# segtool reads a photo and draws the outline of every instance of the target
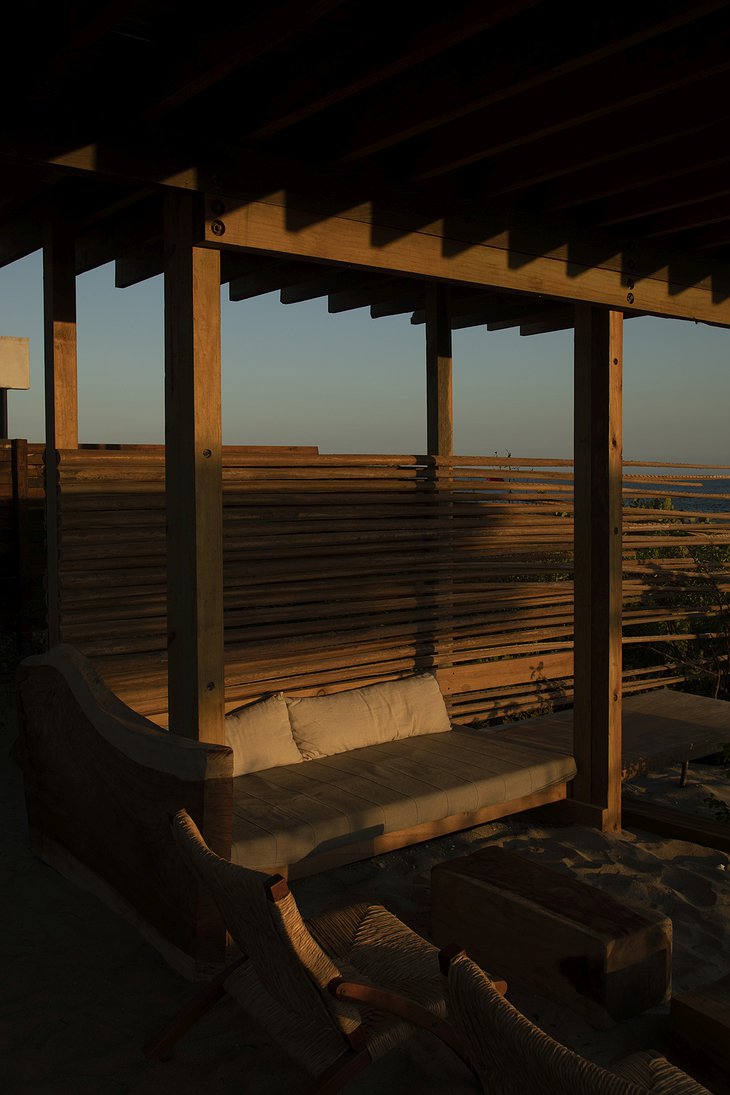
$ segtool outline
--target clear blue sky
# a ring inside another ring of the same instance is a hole
[[[372,321],[366,309],[330,316],[322,300],[284,307],[275,294],[241,303],[223,302],[223,427],[225,444],[317,444],[328,452],[423,452],[425,445],[424,329],[410,325],[408,316]],[[681,321],[634,319],[625,325],[624,382],[624,455],[626,459],[691,461],[730,464],[730,331]],[[494,333],[479,328],[454,333],[455,448],[458,453],[569,457],[572,450],[572,335],[565,332],[522,339],[516,331]],[[164,441],[163,287],[161,277],[124,290],[115,290],[112,264],[77,279],[80,441],[141,443]],[[0,334],[31,337],[31,391],[9,394],[10,435],[43,440],[42,275],[40,252],[0,271]]]

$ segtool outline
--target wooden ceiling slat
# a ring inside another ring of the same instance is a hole
[[[146,120],[156,121],[252,62],[280,47],[340,6],[345,0],[317,0],[311,3],[303,3],[299,0],[289,0],[285,3],[265,5],[263,9],[254,19],[245,22],[234,32],[229,30],[223,35],[217,29],[198,43],[195,57],[170,78],[166,87],[147,104],[143,113]]]
[[[57,44],[45,68],[44,80],[54,80],[68,71],[72,66],[76,66],[86,54],[125,19],[132,17],[144,5],[144,0],[111,0],[96,10],[88,21],[77,26],[73,34],[64,42]]]
[[[520,33],[487,41],[482,49],[475,52],[470,64],[457,60],[453,68],[460,73],[457,81],[450,72],[416,73],[370,97],[361,112],[362,121],[356,132],[349,133],[333,159],[344,162],[369,156],[447,123],[461,120],[468,131],[474,114],[474,126],[481,128],[478,112],[511,98],[528,96],[539,105],[545,86],[572,76],[570,87],[584,83],[583,70],[603,62],[603,69],[610,73],[611,86],[616,86],[616,55],[708,16],[725,6],[722,0],[711,0],[693,8],[685,7],[668,15],[666,3],[643,4],[640,12],[612,8],[608,35],[604,27],[597,26],[591,8],[573,11],[569,32],[549,5],[528,14]],[[525,48],[530,42],[542,42],[541,50]],[[490,54],[491,64],[484,65],[484,52]],[[622,72],[620,82],[626,87]],[[538,58],[531,62],[531,53]]]
[[[350,58],[339,82],[333,80],[331,66],[323,67],[323,71],[315,71],[310,58],[306,58],[300,70],[288,73],[285,90],[274,97],[266,109],[266,117],[244,131],[249,136],[260,140],[274,135],[294,124],[380,84],[432,58],[440,56],[447,50],[536,6],[540,0],[502,0],[498,3],[485,4],[482,0],[473,0],[462,6],[456,21],[451,13],[424,27],[416,25],[404,42],[392,31],[382,36],[386,49],[383,55],[375,57],[370,53],[354,64]]]
[[[376,319],[405,314],[424,308],[425,282],[424,288],[407,295],[397,297],[393,299],[378,302],[371,304],[370,309],[371,318]]]
[[[341,290],[345,288],[353,288],[362,283],[363,276],[361,271],[350,271],[339,268],[326,267],[322,272],[302,280],[295,284],[281,288],[280,300],[284,304],[290,304],[299,303],[319,298]]]
[[[413,291],[413,282],[407,279],[381,278],[366,283],[360,288],[346,289],[328,294],[328,311],[332,314],[363,307],[371,308],[378,303],[401,299],[406,294]]]
[[[642,221],[638,228],[639,234],[644,234],[644,225],[649,223],[649,219],[672,214],[727,195],[730,188],[728,163],[730,159],[730,149],[725,161],[708,168],[692,165],[688,166],[684,172],[664,181],[658,180],[645,186],[638,187],[621,195],[592,204],[586,212],[592,222],[606,228],[629,225],[628,230],[633,232],[635,225],[631,222]]]
[[[262,264],[259,268],[230,281],[229,288],[229,300],[234,301],[240,301],[279,290],[283,287],[290,284],[297,285],[310,269],[310,264],[299,262],[269,262]]]
[[[650,195],[664,189],[670,196],[676,192],[680,178],[698,173],[704,174],[730,161],[730,151],[725,147],[730,121],[730,113],[723,120],[700,121],[683,133],[665,133],[644,149],[623,146],[622,152],[603,162],[584,168],[579,168],[549,185],[541,204],[544,211],[558,213],[620,196],[646,187]]]
[[[407,176],[415,181],[429,179],[555,133],[593,121],[681,88],[690,95],[692,84],[730,70],[730,32],[717,36],[707,48],[706,25],[694,29],[700,37],[692,49],[693,40],[686,27],[676,35],[672,43],[660,40],[622,56],[618,80],[616,58],[610,57],[586,69],[582,68],[555,81],[538,96],[525,92],[511,100],[509,107],[497,116],[488,108],[459,119],[424,141],[410,143],[406,151],[412,167]]]

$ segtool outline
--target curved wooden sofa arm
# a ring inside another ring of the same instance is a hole
[[[216,910],[198,890],[179,857],[171,836],[168,818],[184,806],[204,834],[207,842],[219,855],[229,858],[231,847],[233,754],[230,747],[192,741],[165,731],[127,707],[107,688],[86,658],[69,645],[60,645],[43,655],[24,660],[17,673],[18,704],[21,730],[21,760],[25,777],[27,810],[33,848],[44,860],[93,891],[134,921],[175,966],[190,976],[207,976],[225,957],[225,933]]]

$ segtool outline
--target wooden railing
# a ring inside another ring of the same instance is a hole
[[[228,707],[278,688],[307,695],[385,679],[419,668],[435,669],[455,719],[490,718],[571,703],[573,622],[572,557],[573,502],[571,461],[469,457],[441,458],[404,455],[320,455],[315,452],[257,452],[229,447],[224,450],[224,551],[226,698]],[[164,723],[166,719],[166,674],[164,449],[62,451],[59,468],[61,491],[61,636],[90,655],[107,681],[132,706]],[[636,478],[626,466],[624,640],[626,652],[625,688],[629,691],[684,679],[686,670],[660,653],[675,641],[669,630],[674,622],[705,618],[696,594],[707,570],[696,550],[730,544],[728,497],[721,499],[726,512],[696,515],[654,508],[654,499],[672,496],[679,505],[701,482],[694,472]],[[727,567],[711,579],[726,590]]]

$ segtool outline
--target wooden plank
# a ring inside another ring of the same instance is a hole
[[[310,201],[299,201],[281,192],[261,201],[208,198],[204,242],[211,247],[236,248],[309,258],[417,277],[536,293],[546,296],[605,305],[617,310],[627,306],[651,314],[700,319],[726,326],[730,325],[730,269],[718,267],[708,275],[707,268],[694,268],[691,261],[615,236],[561,226],[558,245],[547,224],[521,214],[498,211],[490,213],[491,221],[435,217],[429,224],[414,213],[386,212],[374,204],[355,207],[333,217]]]
[[[687,1043],[693,1052],[709,1055],[724,1071],[724,1076],[730,1066],[730,974],[708,985],[699,986],[688,992],[673,996],[670,1006],[670,1020],[672,1033]]]
[[[224,743],[223,710],[224,706],[220,344],[220,255],[195,247],[195,203],[189,195],[167,194],[165,210],[165,263],[166,463],[168,611],[168,669],[170,725],[175,732],[187,737],[218,744]]]
[[[530,682],[534,684],[548,678],[570,676],[573,671],[573,650],[558,654],[538,653],[530,657],[458,666],[437,671],[436,677],[442,690],[447,693],[468,691],[480,687],[495,687],[508,683]]]
[[[730,832],[726,823],[715,820],[700,818],[679,809],[659,806],[655,804],[638,802],[634,796],[625,795],[623,801],[623,820],[624,828],[634,830],[638,829],[655,833],[671,839],[684,841],[724,851],[730,853]]]
[[[622,314],[581,305],[576,308],[575,361],[575,669],[575,751],[578,773],[575,782],[575,798],[606,810],[606,827],[617,832],[621,826],[620,778],[621,764],[621,604],[622,550],[621,462]]]
[[[428,285],[426,299],[426,386],[427,452],[441,456],[452,456],[453,450],[452,348],[450,314],[450,292],[448,286]]]

